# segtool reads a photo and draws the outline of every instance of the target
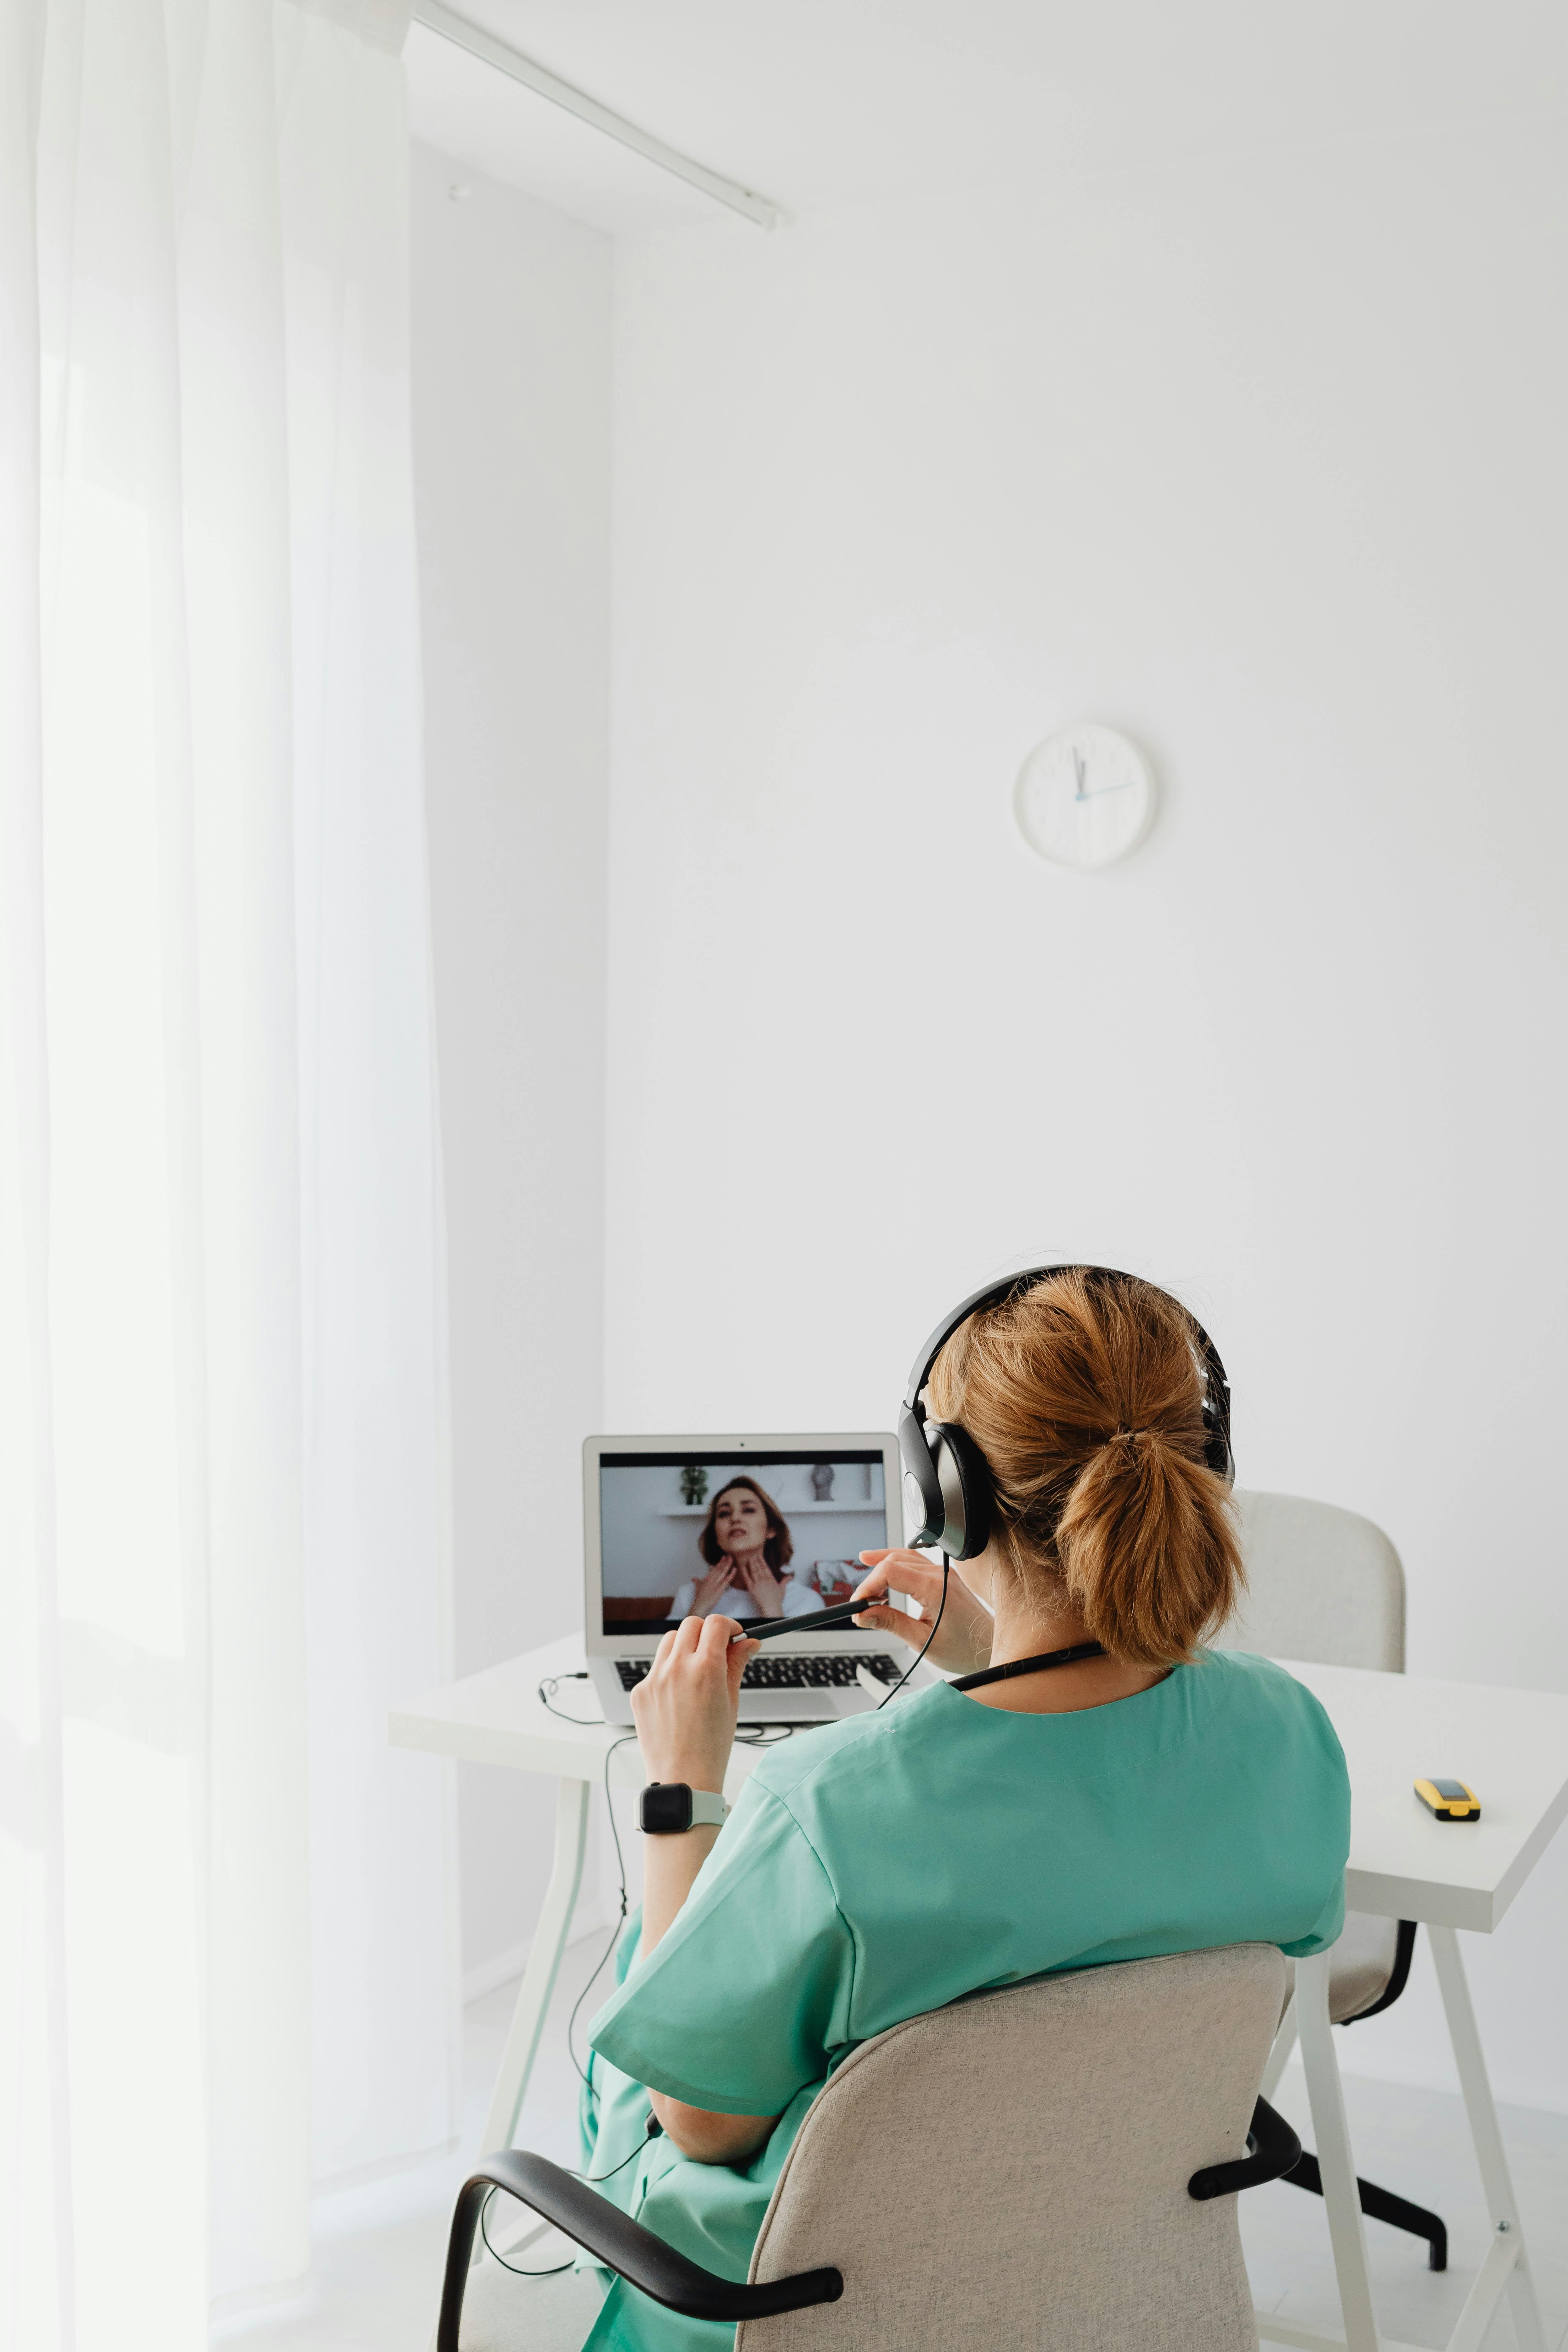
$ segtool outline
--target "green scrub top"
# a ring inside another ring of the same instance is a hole
[[[1081,1712],[1021,1715],[982,1705],[943,1684],[781,1744],[753,1772],[677,1918],[649,1958],[638,1960],[636,1922],[622,1943],[619,1988],[594,2021],[583,2171],[602,2176],[639,2148],[598,2190],[704,2267],[741,2281],[785,2154],[817,2090],[860,2042],[963,1995],[1048,1972],[1247,1941],[1271,1941],[1293,1956],[1322,1950],[1342,1932],[1350,1790],[1340,1743],[1319,1701],[1276,1664],[1241,1653],[1209,1652],[1142,1694]],[[765,2146],[744,2165],[704,2165],[682,2158],[667,2137],[645,2140],[648,2086],[710,2111],[781,2117]],[[724,2352],[734,2327],[678,2316],[618,2280],[610,2288],[584,2352]]]

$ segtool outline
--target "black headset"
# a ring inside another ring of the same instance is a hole
[[[906,1517],[917,1527],[905,1539],[911,1548],[938,1547],[954,1561],[974,1558],[985,1549],[994,1515],[994,1484],[990,1468],[975,1442],[959,1424],[928,1420],[922,1395],[937,1356],[952,1334],[972,1315],[1016,1297],[1057,1275],[1078,1271],[1098,1280],[1128,1281],[1133,1278],[1109,1267],[1055,1265],[1023,1270],[973,1294],[943,1318],[917,1355],[898,1423]],[[1184,1307],[1201,1360],[1205,1464],[1233,1486],[1235,1468],[1230,1444],[1230,1391],[1221,1359],[1211,1339]]]

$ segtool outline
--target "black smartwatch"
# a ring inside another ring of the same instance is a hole
[[[666,1783],[653,1782],[646,1786],[639,1794],[639,1828],[647,1834],[680,1834],[694,1826],[721,1826],[731,1810],[721,1794],[693,1790],[684,1782]]]

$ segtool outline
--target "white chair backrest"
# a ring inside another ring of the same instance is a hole
[[[1256,2352],[1258,2340],[1233,2196],[1200,2204],[1186,2193],[1194,2169],[1240,2156],[1285,1992],[1285,1960],[1274,1946],[1244,1945],[1035,1979],[918,2017],[866,2042],[838,2069],[812,2105],[784,2166],[752,2255],[753,2281],[834,2263],[846,2279],[842,2301],[740,2326],[735,2352],[1105,2352],[1105,2347],[1160,2346],[1162,2352]]]
[[[1405,1670],[1405,1577],[1399,1556],[1387,1536],[1371,1521],[1335,1506],[1293,1496],[1237,1489],[1236,1496],[1249,1588],[1240,1610],[1221,1633],[1217,1645],[1282,1658],[1399,1672]]]

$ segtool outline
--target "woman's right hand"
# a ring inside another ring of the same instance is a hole
[[[897,1636],[918,1651],[925,1642],[940,1607],[942,1622],[926,1656],[930,1662],[950,1673],[973,1672],[990,1664],[993,1618],[954,1570],[949,1570],[946,1602],[942,1607],[943,1570],[910,1549],[861,1551],[859,1559],[868,1571],[852,1598],[866,1596],[868,1607],[853,1620],[858,1628]],[[876,1606],[877,1599],[891,1591],[916,1601],[920,1613],[912,1616],[889,1605]]]
[[[704,1618],[710,1615],[735,1579],[734,1563],[731,1556],[726,1553],[721,1555],[717,1563],[697,1580],[694,1589],[690,1614]]]

